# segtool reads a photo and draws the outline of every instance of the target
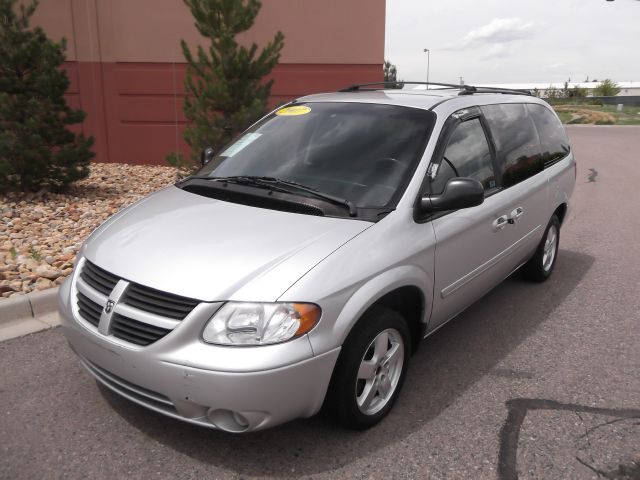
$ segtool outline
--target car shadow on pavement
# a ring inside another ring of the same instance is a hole
[[[438,332],[424,341],[412,359],[403,391],[393,411],[381,424],[365,432],[354,432],[343,429],[322,413],[312,418],[298,420],[269,430],[242,435],[235,435],[190,425],[156,414],[126,400],[102,387],[102,394],[116,412],[135,428],[169,448],[202,462],[226,469],[241,475],[260,475],[283,476],[313,474],[337,469],[364,457],[375,455],[376,450],[404,439],[413,432],[422,428],[441,413],[472,385],[495,368],[502,359],[527,339],[541,323],[552,320],[552,313],[576,287],[593,264],[595,258],[581,253],[561,250],[554,273],[549,281],[539,284],[526,282],[516,273]]]

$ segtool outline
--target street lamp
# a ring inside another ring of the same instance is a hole
[[[426,48],[423,50],[426,54],[427,52],[427,89],[429,89],[429,76],[430,58],[430,50]]]

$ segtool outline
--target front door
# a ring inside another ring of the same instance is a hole
[[[434,298],[430,329],[434,328],[456,315],[506,277],[513,268],[508,260],[512,240],[509,230],[509,212],[504,193],[499,190],[495,172],[495,156],[488,141],[484,125],[478,110],[466,110],[451,116],[454,120],[445,134],[443,147],[437,150],[433,165],[430,169],[429,191],[433,194],[441,193],[448,179],[455,177],[469,177],[479,180],[485,188],[485,202],[478,206],[436,215],[432,220],[436,240],[434,282]]]

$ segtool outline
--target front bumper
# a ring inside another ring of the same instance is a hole
[[[129,346],[118,340],[103,335],[74,314],[72,306],[72,280],[63,285],[60,290],[59,307],[62,327],[66,338],[86,369],[101,383],[128,399],[162,414],[198,425],[235,432],[253,431],[277,425],[296,418],[312,416],[322,405],[340,348],[315,356],[306,336],[282,344],[259,347],[223,347],[206,344],[199,337],[211,313],[205,306],[186,319],[169,335],[146,347]]]

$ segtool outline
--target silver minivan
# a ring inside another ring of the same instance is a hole
[[[390,411],[402,387],[410,357],[424,337],[434,332],[518,269],[534,281],[544,281],[552,273],[557,256],[560,230],[575,182],[575,161],[560,120],[544,101],[521,92],[467,86],[406,83],[401,87],[383,84],[354,85],[340,92],[303,97],[265,116],[220,152],[205,148],[201,171],[149,196],[110,218],[88,238],[78,255],[75,272],[59,291],[63,331],[83,366],[102,384],[132,401],[173,418],[230,432],[254,431],[317,413],[325,404],[345,425],[362,430],[377,423]]]

